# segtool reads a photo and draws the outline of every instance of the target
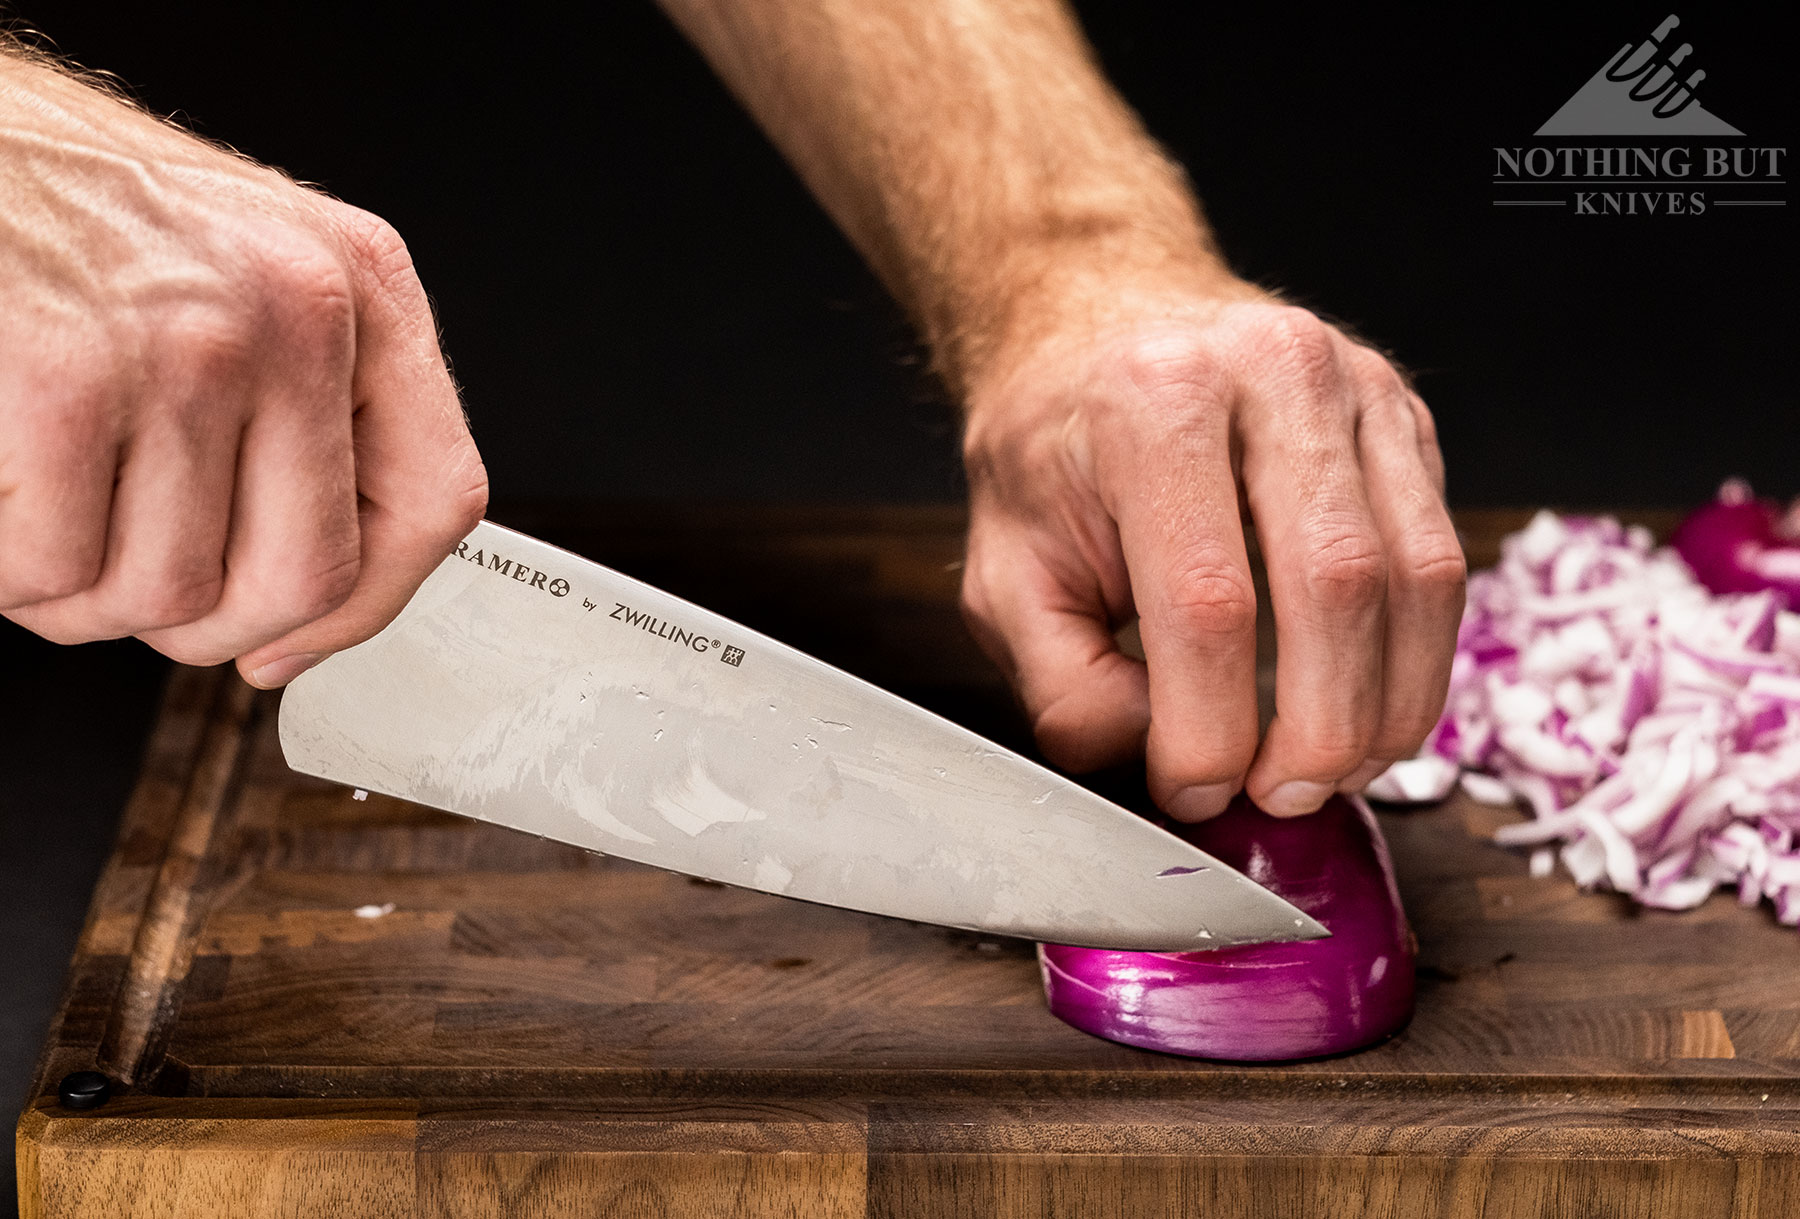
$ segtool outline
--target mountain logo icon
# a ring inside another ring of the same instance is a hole
[[[1670,34],[1681,22],[1672,14],[1643,43],[1625,46],[1536,131],[1536,136],[1741,136],[1745,134],[1699,105],[1695,89],[1706,76],[1704,70],[1682,67],[1693,51],[1692,45],[1684,42],[1676,48]]]

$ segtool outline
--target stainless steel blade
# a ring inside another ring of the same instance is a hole
[[[630,578],[514,531],[483,521],[378,637],[324,661],[288,686],[279,715],[282,750],[295,770],[659,867],[786,896],[920,921],[1075,945],[1170,952],[1329,934],[1300,910],[1148,821],[973,733],[789,647]]]

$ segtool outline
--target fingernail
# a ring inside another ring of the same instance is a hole
[[[1296,816],[1316,811],[1333,792],[1333,785],[1309,781],[1295,780],[1281,784],[1259,803],[1266,812],[1278,816]]]
[[[1239,789],[1236,785],[1229,783],[1191,785],[1178,791],[1167,801],[1166,810],[1176,820],[1187,822],[1196,822],[1208,819],[1222,812]]]
[[[251,684],[267,690],[283,686],[325,658],[325,653],[298,653],[264,664],[250,673]]]

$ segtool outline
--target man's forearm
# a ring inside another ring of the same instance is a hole
[[[1085,281],[1105,279],[1242,294],[1225,270],[1180,170],[1164,157],[1098,71],[1071,13],[1053,0],[662,0],[663,6],[705,54],[921,326],[951,387],[964,390],[1002,346],[1019,344],[1055,310],[1105,307],[1083,290]]]

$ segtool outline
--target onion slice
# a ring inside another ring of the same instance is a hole
[[[1207,822],[1168,828],[1318,919],[1333,935],[1319,941],[1254,945],[1178,953],[1144,953],[1042,945],[1039,954],[1050,1011],[1078,1029],[1115,1041],[1174,1054],[1235,1061],[1287,1060],[1347,1052],[1387,1038],[1407,1023],[1413,1008],[1415,946],[1401,906],[1386,845],[1368,805],[1356,798],[1333,797],[1317,814],[1289,819],[1271,817],[1240,796],[1224,814]]]
[[[1430,753],[1418,757],[1397,762],[1368,784],[1363,793],[1366,797],[1383,803],[1402,804],[1424,804],[1442,801],[1457,784],[1461,768],[1453,761],[1435,753]]]

